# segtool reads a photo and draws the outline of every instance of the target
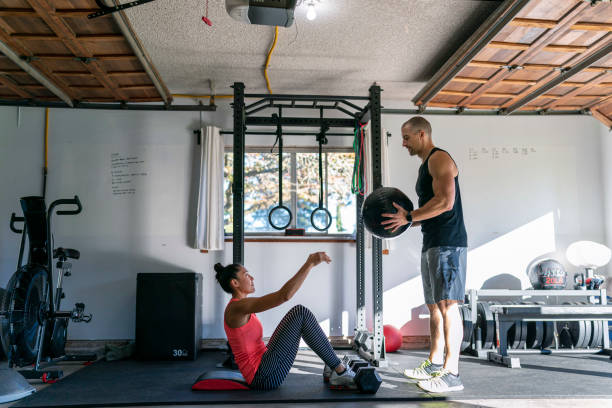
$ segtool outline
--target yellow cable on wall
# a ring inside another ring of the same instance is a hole
[[[44,171],[46,172],[48,168],[48,142],[49,120],[49,108],[45,108],[45,123],[44,144]]]
[[[266,85],[269,92],[271,94],[273,93],[271,89],[269,79],[267,73],[267,71],[271,57],[273,51],[276,45],[278,36],[278,26],[276,26],[275,29],[275,34],[273,42],[271,47],[268,53],[264,69],[264,76],[266,81]]]

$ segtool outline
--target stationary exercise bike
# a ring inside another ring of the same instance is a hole
[[[13,212],[10,222],[10,228],[13,232],[22,234],[17,270],[8,283],[4,297],[0,301],[0,338],[4,351],[8,358],[9,368],[34,365],[31,369],[19,370],[20,375],[28,379],[40,379],[44,382],[53,382],[63,375],[63,370],[46,368],[52,364],[62,361],[94,361],[97,355],[66,355],[65,350],[68,321],[81,322],[90,322],[93,315],[84,313],[84,303],[77,303],[72,311],[60,311],[61,299],[65,297],[62,287],[63,277],[71,275],[71,264],[68,259],[79,259],[80,254],[77,250],[65,248],[53,248],[51,229],[51,219],[56,207],[66,205],[76,205],[78,209],[57,211],[57,215],[77,215],[83,210],[79,199],[76,195],[73,199],[62,199],[52,202],[47,212],[44,197],[24,197],[20,200],[24,217],[17,217]],[[53,294],[53,259],[57,259],[56,266],[58,270],[57,284]],[[22,264],[27,235],[28,241],[28,257],[26,265]],[[17,222],[23,222],[22,230],[17,228]]]

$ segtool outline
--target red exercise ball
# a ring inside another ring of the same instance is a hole
[[[401,347],[402,343],[402,334],[398,329],[391,325],[384,325],[383,329],[383,333],[385,338],[385,352],[395,352]]]

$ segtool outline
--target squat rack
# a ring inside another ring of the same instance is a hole
[[[233,262],[244,264],[244,180],[245,138],[246,134],[266,134],[265,132],[247,131],[247,126],[279,126],[317,128],[328,136],[345,136],[345,133],[326,133],[330,128],[348,128],[355,129],[369,121],[371,130],[371,160],[373,167],[373,190],[382,186],[381,159],[381,141],[382,135],[381,112],[381,87],[375,84],[369,88],[369,96],[286,95],[264,94],[245,94],[245,84],[237,81],[232,87],[234,91],[233,108],[233,134],[234,174],[233,191]],[[372,290],[374,325],[372,333],[368,332],[366,326],[364,228],[360,211],[364,197],[356,193],[356,319],[354,348],[365,358],[377,366],[387,366],[383,329],[382,243],[380,239],[372,237]],[[320,117],[308,117],[254,116],[265,109],[311,109],[319,111]],[[324,113],[330,111],[341,112],[345,117],[325,117]],[[258,100],[245,106],[245,98],[254,98]],[[368,102],[363,106],[356,105],[360,102]],[[294,133],[307,135],[318,133]]]

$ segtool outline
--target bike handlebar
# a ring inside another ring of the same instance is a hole
[[[59,199],[53,202],[50,206],[48,212],[51,213],[56,206],[61,205],[76,205],[78,209],[74,210],[67,210],[57,211],[57,215],[74,215],[79,214],[82,210],[82,206],[78,196],[75,195],[73,199]]]
[[[10,230],[16,233],[22,233],[23,231],[23,229],[20,230],[15,227],[15,223],[18,222],[24,222],[24,217],[17,217],[15,213],[12,213],[10,221]]]

